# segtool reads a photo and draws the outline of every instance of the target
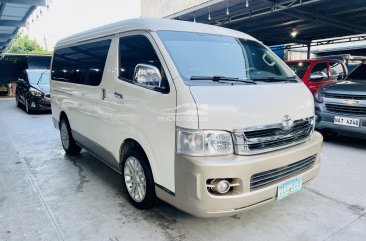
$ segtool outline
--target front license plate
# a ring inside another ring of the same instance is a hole
[[[287,196],[300,190],[302,186],[302,178],[296,178],[287,181],[284,183],[278,186],[277,191],[277,200],[280,200],[287,197]]]
[[[345,117],[335,116],[334,119],[334,124],[349,126],[355,127],[359,127],[360,125],[360,119],[355,118],[351,118]]]

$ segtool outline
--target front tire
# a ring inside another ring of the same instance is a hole
[[[25,110],[27,114],[31,114],[32,112],[29,106],[29,102],[28,99],[25,99]]]
[[[153,207],[156,201],[155,185],[153,177],[152,172],[147,159],[139,150],[135,149],[130,149],[124,156],[122,165],[123,185],[126,192],[128,194],[129,200],[136,208],[141,209],[149,209]]]
[[[16,100],[16,106],[19,107],[20,107],[19,97],[17,94],[15,98]]]
[[[62,118],[60,124],[60,136],[62,145],[66,153],[72,155],[74,155],[79,154],[82,148],[78,145],[77,144],[73,138],[72,135],[71,129],[68,121],[66,118]]]

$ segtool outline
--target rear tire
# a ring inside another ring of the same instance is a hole
[[[62,118],[60,124],[60,136],[62,145],[66,153],[72,155],[76,155],[80,152],[82,148],[78,145],[77,144],[73,138],[72,135],[71,129],[68,121],[66,118]]]
[[[122,167],[123,185],[126,192],[128,196],[129,200],[136,208],[141,209],[151,209],[154,205],[156,201],[155,185],[151,169],[147,159],[138,149],[129,149],[123,158]]]

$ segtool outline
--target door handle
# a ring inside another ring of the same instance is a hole
[[[123,95],[121,93],[115,92],[114,95],[117,99],[118,98],[123,99]]]
[[[103,87],[101,90],[102,90],[101,97],[102,100],[105,100],[106,96],[106,91]]]

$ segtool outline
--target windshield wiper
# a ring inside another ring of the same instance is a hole
[[[255,81],[272,82],[291,82],[296,83],[298,82],[295,76],[290,76],[292,77],[277,78],[279,77],[259,77],[251,78],[251,80]]]
[[[218,82],[226,81],[239,82],[253,84],[258,84],[255,81],[251,80],[247,80],[241,79],[234,77],[216,76],[191,76],[190,80],[210,80]]]
[[[37,85],[39,85],[39,82],[42,80],[43,76],[47,71],[46,71],[42,73],[39,78],[37,82]]]

